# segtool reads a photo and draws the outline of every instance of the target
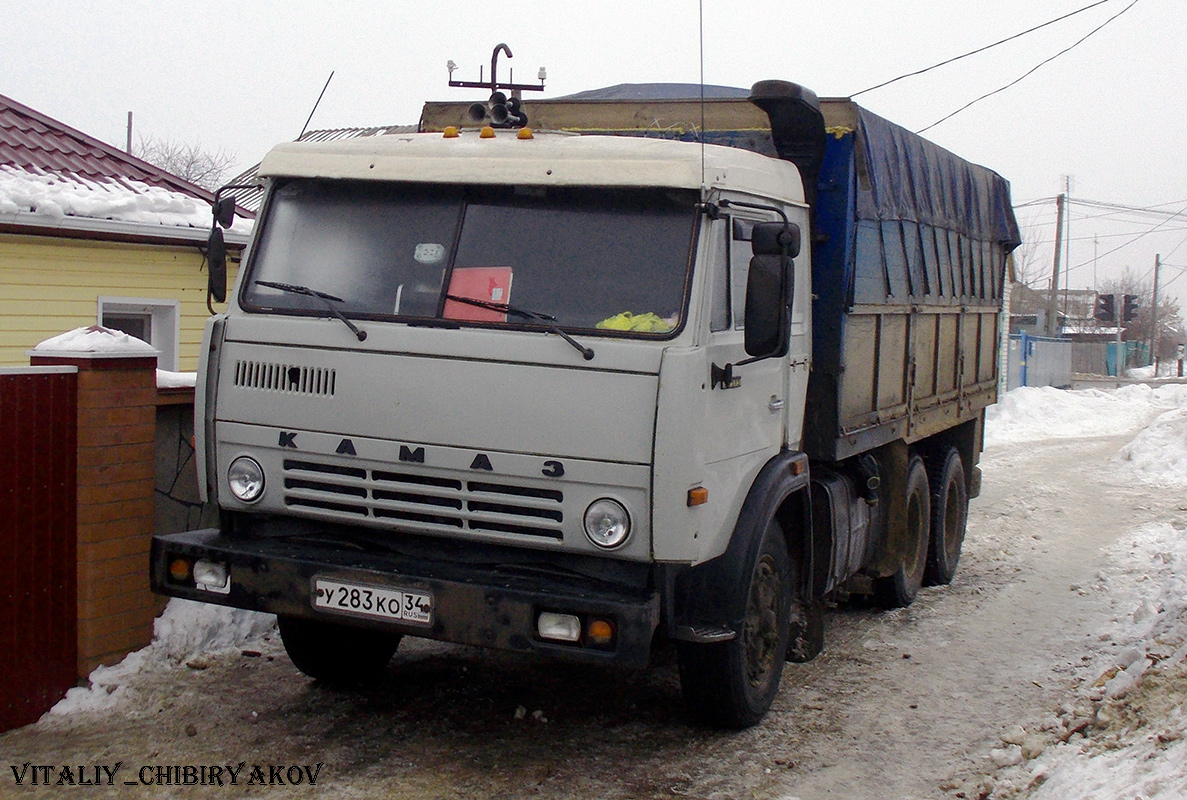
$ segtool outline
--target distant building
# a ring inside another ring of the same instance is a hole
[[[204,252],[211,223],[211,193],[0,94],[0,366],[28,364],[26,351],[47,338],[83,326],[102,324],[146,340],[161,352],[158,367],[175,371],[194,371],[207,311]],[[226,233],[232,274],[251,227],[250,213]]]

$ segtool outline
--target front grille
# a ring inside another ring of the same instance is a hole
[[[371,519],[407,529],[443,532],[466,531],[515,534],[562,541],[564,495],[562,491],[486,480],[479,481],[387,470],[374,470],[302,460],[284,460],[284,501],[287,506],[336,515],[351,519]]]
[[[265,390],[332,397],[335,393],[336,383],[336,370],[329,368],[303,366],[242,360],[237,360],[235,365],[233,382],[235,386]]]

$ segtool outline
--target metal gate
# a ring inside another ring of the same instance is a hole
[[[73,367],[0,368],[0,732],[33,722],[63,697],[76,680],[77,624],[76,572],[76,504],[77,370]]]

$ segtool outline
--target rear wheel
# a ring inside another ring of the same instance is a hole
[[[958,449],[948,448],[929,472],[931,496],[931,539],[925,580],[930,585],[951,583],[955,575],[967,527],[968,496],[963,465]]]
[[[279,616],[278,625],[284,647],[294,665],[307,676],[332,684],[347,684],[367,682],[377,679],[394,654],[402,637],[398,634],[351,627],[317,620]]]
[[[699,720],[715,727],[735,730],[749,727],[760,721],[770,707],[777,693],[787,649],[793,595],[796,591],[795,575],[781,526],[773,519],[765,530],[761,550],[751,573],[742,630],[729,642],[711,644],[678,642],[678,653],[682,690],[690,711]]]
[[[878,603],[887,608],[905,607],[911,604],[922,586],[926,569],[930,539],[930,489],[927,472],[923,462],[918,456],[912,456],[908,467],[906,501],[906,551],[898,568],[893,575],[875,580],[875,591]]]

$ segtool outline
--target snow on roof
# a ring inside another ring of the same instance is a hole
[[[145,342],[122,332],[96,325],[86,327],[81,327],[43,341],[34,347],[29,353],[35,355],[90,354],[112,357],[136,357],[155,356],[159,354],[158,350]]]
[[[23,227],[86,231],[190,240],[203,239],[212,222],[210,206],[213,193],[0,94],[0,223]],[[250,220],[236,220],[227,243],[243,243],[251,227]]]
[[[153,225],[209,229],[212,221],[209,203],[189,195],[137,181],[127,180],[116,182],[61,173],[57,174],[16,168],[8,165],[0,165],[0,214],[32,214],[60,221],[68,217],[108,220]],[[250,231],[252,221],[237,218],[232,230],[245,234]]]

